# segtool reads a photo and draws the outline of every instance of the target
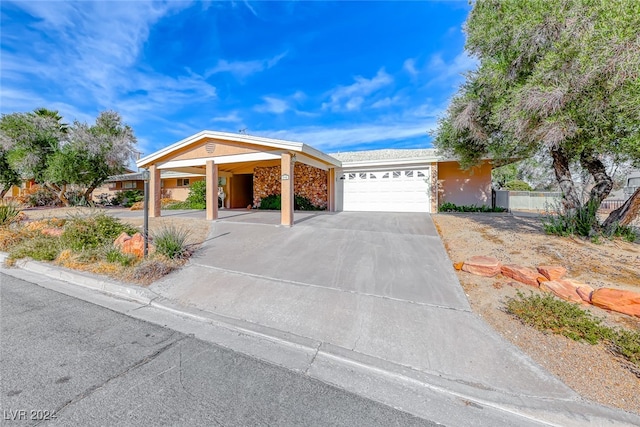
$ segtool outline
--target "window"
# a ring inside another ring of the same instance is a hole
[[[189,186],[190,182],[190,180],[188,179],[177,179],[177,186]]]
[[[401,171],[393,171],[392,177],[395,178],[400,178],[401,174]]]
[[[371,179],[376,179],[377,177],[375,174],[371,173],[369,175],[370,180]]]
[[[406,177],[413,177],[413,171],[406,171],[405,174]]]
[[[418,171],[417,174],[418,177],[425,177],[425,175],[422,171]]]
[[[354,173],[349,173],[348,175],[348,179],[350,180],[354,180],[356,178],[356,174]]]
[[[122,184],[122,188],[125,189],[134,189],[137,187],[135,181],[123,181]]]
[[[389,177],[389,173],[387,172],[381,177],[384,179],[388,179]]]
[[[365,179],[367,178],[367,174],[365,173],[359,173],[359,178],[361,179]]]

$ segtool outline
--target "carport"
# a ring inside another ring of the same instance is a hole
[[[248,135],[209,131],[203,131],[160,150],[137,161],[137,167],[150,170],[149,184],[150,194],[149,216],[154,217],[161,217],[161,201],[162,193],[160,171],[165,170],[205,175],[206,184],[206,220],[218,220],[218,196],[219,190],[233,197],[246,182],[246,178],[257,167],[280,166],[281,225],[292,226],[294,222],[294,164],[298,162],[326,171],[327,211],[336,211],[335,193],[336,173],[335,169],[341,165],[339,161],[304,143],[279,140]]]

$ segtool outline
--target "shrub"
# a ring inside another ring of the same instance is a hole
[[[14,259],[19,259],[29,257],[35,260],[42,261],[52,261],[57,257],[60,251],[60,246],[57,239],[46,235],[36,235],[33,238],[22,240],[11,249],[9,253],[9,258]]]
[[[634,241],[638,238],[638,234],[633,227],[629,226],[620,225],[619,223],[615,223],[610,232],[609,237],[619,237],[631,243],[636,242]]]
[[[504,188],[504,189],[512,191],[530,191],[534,190],[532,188],[527,182],[519,180],[513,180],[505,183]]]
[[[445,202],[439,206],[438,211],[441,212],[480,212],[484,213],[493,212],[504,212],[507,210],[505,208],[499,207],[492,208],[492,207],[484,205],[480,206],[472,205],[457,205],[453,203],[449,202]]]
[[[116,263],[126,267],[136,264],[137,258],[135,255],[121,253],[117,248],[111,247],[107,252],[105,257],[108,262],[112,263]]]
[[[70,206],[90,206],[90,204],[84,196],[84,192],[77,190],[70,190],[65,193],[65,197],[66,197]]]
[[[143,261],[134,268],[132,272],[127,275],[127,278],[134,281],[146,283],[150,283],[170,273],[175,268],[171,265],[158,259],[149,259]]]
[[[171,259],[182,259],[188,257],[189,253],[186,242],[189,236],[189,231],[182,228],[171,226],[165,226],[158,231],[153,237],[154,244],[157,252]]]
[[[270,210],[281,210],[281,194],[274,194],[262,198],[259,205],[259,209]],[[307,198],[303,196],[299,195],[294,195],[294,210],[300,210],[317,211],[324,210],[324,208],[315,205]]]
[[[0,226],[5,226],[17,221],[20,219],[20,211],[16,205],[10,202],[8,203],[0,203]]]
[[[606,345],[615,353],[640,367],[640,332],[608,327],[602,324],[602,319],[594,317],[591,313],[583,310],[574,304],[560,300],[549,294],[543,296],[538,294],[526,296],[519,291],[516,297],[507,299],[506,311],[520,319],[524,324],[532,326],[541,331],[559,334],[577,341],[585,341],[591,344],[602,342]]]
[[[66,222],[61,238],[61,242],[65,248],[69,248],[75,251],[80,251],[88,249],[95,248],[111,243],[117,236],[123,232],[130,234],[136,233],[137,229],[127,224],[121,223],[119,219],[101,213],[87,217],[76,217]]]
[[[17,198],[18,201],[32,207],[43,206],[57,206],[61,205],[61,201],[57,196],[50,191],[44,188],[38,186],[34,186],[29,189],[24,189],[22,196]]]
[[[576,235],[584,237],[593,237],[596,232],[600,230],[596,214],[598,207],[597,203],[590,202],[586,205],[566,212],[542,217],[543,228],[547,234],[562,236]]]
[[[262,198],[259,205],[259,209],[270,210],[281,210],[281,194],[275,194],[271,195]]]
[[[112,204],[121,206],[126,207],[131,207],[135,203],[143,200],[143,192],[140,190],[124,190],[115,194],[112,200]]]
[[[203,209],[206,204],[206,183],[204,180],[193,182],[190,186],[190,190],[186,200],[187,203],[192,206],[204,206],[197,209]]]

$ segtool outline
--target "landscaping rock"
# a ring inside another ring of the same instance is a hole
[[[493,257],[485,256],[473,256],[463,263],[462,270],[476,275],[488,277],[492,277],[500,273],[501,269],[501,264],[499,260]]]
[[[518,281],[522,283],[536,287],[539,287],[538,279],[541,275],[535,270],[517,265],[512,264],[510,265],[503,265],[501,268],[501,272],[504,276],[509,277]]]
[[[131,236],[127,234],[129,233],[123,232],[115,239],[114,244],[114,246],[119,247],[121,247],[124,243],[125,242],[131,239]]]
[[[540,283],[540,289],[546,292],[550,292],[554,294],[560,298],[574,303],[584,304],[588,304],[588,302],[585,302],[581,296],[577,293],[578,286],[570,281],[566,280],[559,280],[555,281],[548,281]]]
[[[594,291],[591,297],[591,303],[598,307],[617,312],[633,316],[640,317],[640,293],[633,292],[625,290],[606,288],[602,288]]]
[[[464,262],[457,262],[453,264],[454,269],[458,271],[462,270],[462,268],[464,264]]]
[[[592,295],[594,291],[594,290],[591,286],[584,284],[582,284],[575,290],[582,299],[584,301],[590,304],[591,302]]]
[[[136,233],[129,239],[125,240],[121,246],[121,252],[124,254],[132,254],[140,258],[144,256],[144,238],[141,233]],[[155,248],[149,241],[148,246],[148,253],[150,254],[155,251]]]
[[[537,271],[549,280],[553,281],[561,278],[565,276],[567,272],[566,268],[558,265],[544,265],[537,267]]]

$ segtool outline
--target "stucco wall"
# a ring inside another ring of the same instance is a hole
[[[294,167],[294,194],[303,196],[309,199],[314,205],[326,208],[327,204],[327,172],[323,170],[301,163],[296,163]],[[281,193],[280,166],[272,167],[256,167],[254,171],[253,185],[254,201],[255,206],[261,199],[269,195]]]
[[[449,202],[459,205],[491,205],[491,174],[492,166],[488,161],[484,161],[480,166],[465,170],[461,169],[458,162],[438,162],[438,201],[439,205],[445,202]]]

